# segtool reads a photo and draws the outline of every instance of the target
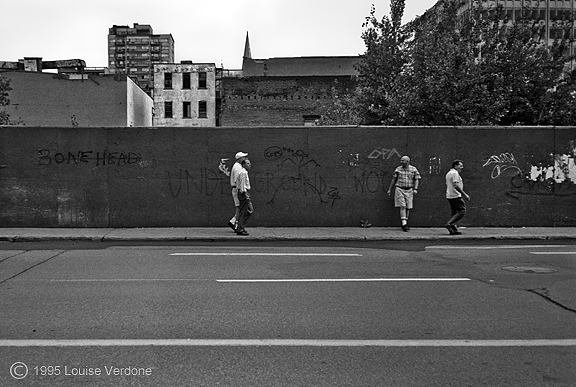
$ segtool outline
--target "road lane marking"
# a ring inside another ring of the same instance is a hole
[[[213,279],[197,279],[189,278],[191,279],[181,278],[164,278],[166,279],[158,278],[148,278],[150,279],[142,278],[132,278],[134,279],[127,278],[123,278],[125,279],[119,278],[121,279],[51,279],[50,282],[144,282],[165,281],[169,282],[170,281],[213,281]]]
[[[363,254],[345,253],[172,253],[169,255],[176,256],[321,256],[356,257],[361,257]]]
[[[514,245],[492,246],[465,246],[441,245],[436,246],[426,246],[426,249],[475,249],[480,250],[503,249],[520,249],[529,248],[527,249],[534,248],[562,248],[567,246],[565,245]]]
[[[334,278],[330,279],[325,279],[221,279],[215,281],[222,283],[267,283],[290,282],[432,282],[436,281],[445,282],[470,281],[472,279],[466,278]]]
[[[37,340],[0,340],[0,347],[137,347],[154,346],[177,347],[205,347],[209,346],[228,347],[360,347],[572,347],[576,346],[576,339],[529,339],[509,340],[505,339],[499,340],[454,340],[450,339],[442,340],[356,340],[280,339],[109,339]]]
[[[576,252],[530,252],[531,254],[542,255],[576,255]]]
[[[437,281],[442,282],[452,282],[471,281],[471,278],[328,278],[306,279],[223,279],[167,278],[162,279],[160,278],[131,278],[118,279],[52,279],[48,282],[63,282],[67,283],[76,282],[147,282],[162,281],[166,282],[173,281],[188,281],[192,282],[207,281],[215,281],[219,283],[273,283],[300,282],[304,283],[309,282],[433,282]]]

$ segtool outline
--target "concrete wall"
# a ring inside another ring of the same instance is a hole
[[[56,128],[0,127],[0,164],[7,167],[0,170],[0,227],[143,227],[224,226],[234,212],[227,173],[232,166],[233,155],[241,150],[249,153],[254,166],[250,174],[256,211],[249,226],[360,226],[360,220],[367,220],[375,226],[399,226],[399,216],[386,192],[394,169],[403,153],[410,155],[423,178],[411,219],[412,226],[442,226],[448,217],[444,177],[454,157],[464,159],[463,175],[466,191],[473,197],[461,226],[576,226],[576,167],[574,163],[576,148],[576,128],[487,128],[423,127],[401,128],[373,127],[193,128]]]

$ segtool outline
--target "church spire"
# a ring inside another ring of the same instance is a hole
[[[245,58],[252,59],[250,46],[248,32],[246,33],[246,37],[245,44],[244,53],[243,57]]]

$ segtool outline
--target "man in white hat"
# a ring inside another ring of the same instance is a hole
[[[407,156],[402,156],[400,161],[401,165],[395,169],[393,178],[387,193],[390,197],[393,186],[396,186],[394,195],[395,207],[400,207],[400,214],[402,230],[407,231],[409,230],[408,221],[409,213],[413,206],[413,200],[414,196],[418,191],[419,182],[421,178],[418,170],[410,164],[410,158]]]
[[[238,191],[236,185],[236,181],[240,172],[243,170],[242,162],[248,157],[248,153],[241,152],[237,152],[235,156],[235,162],[232,168],[230,175],[230,183],[232,190],[232,196],[234,201],[235,209],[235,215],[229,220],[228,225],[235,231],[236,231],[238,216],[239,218],[239,209],[240,203],[238,197]]]

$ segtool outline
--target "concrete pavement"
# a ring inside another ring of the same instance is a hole
[[[461,228],[462,235],[450,236],[445,228],[413,228],[408,232],[404,232],[399,228],[373,227],[369,228],[353,227],[291,227],[287,228],[271,227],[251,227],[247,229],[250,235],[246,236],[238,236],[229,228],[201,228],[194,227],[190,228],[0,228],[0,242],[79,241],[99,241],[103,242],[136,241],[168,242],[173,241],[204,241],[208,242],[252,240],[261,241],[377,241],[396,240],[548,240],[576,240],[576,227],[477,228]]]

